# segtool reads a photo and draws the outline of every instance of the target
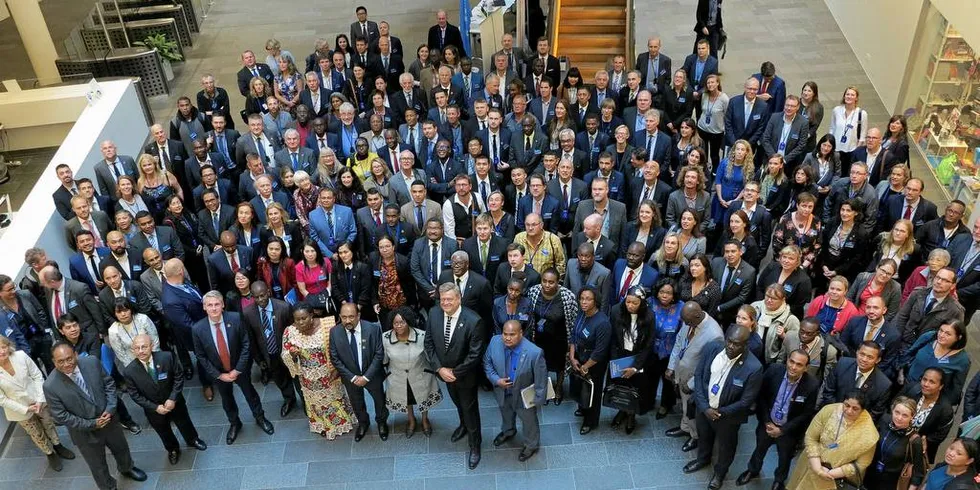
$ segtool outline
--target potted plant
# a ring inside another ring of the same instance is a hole
[[[156,49],[160,57],[164,74],[168,82],[174,80],[174,75],[171,64],[173,62],[184,60],[179,51],[179,45],[174,41],[168,40],[164,34],[155,34],[149,36],[142,41],[133,43],[134,45],[146,47],[152,49]]]

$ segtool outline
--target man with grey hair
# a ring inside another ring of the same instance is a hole
[[[299,131],[291,127],[284,132],[284,148],[276,152],[274,156],[275,167],[278,169],[284,167],[291,167],[294,173],[299,170],[303,170],[310,174],[315,172],[317,165],[317,152],[310,148],[302,146],[302,140]]]
[[[234,123],[231,117],[230,103],[227,91],[224,88],[216,86],[216,80],[213,74],[207,73],[201,77],[201,82],[202,90],[197,93],[196,100],[198,109],[204,114],[209,126],[212,120],[215,115],[223,115],[226,119],[228,128],[234,129]]]
[[[131,156],[117,154],[117,147],[113,141],[109,140],[103,140],[100,145],[101,154],[103,158],[94,164],[94,169],[99,190],[101,195],[110,196],[115,195],[116,184],[121,175],[137,176],[137,171],[135,161]]]
[[[288,197],[285,192],[273,190],[273,179],[271,175],[267,174],[262,174],[254,180],[254,187],[257,194],[249,201],[259,222],[264,225],[267,223],[267,210],[274,202],[279,204],[289,213],[290,206]],[[288,220],[290,216],[281,216],[284,222]]]
[[[244,169],[247,164],[246,155],[255,154],[259,156],[263,166],[274,166],[273,158],[277,150],[282,147],[280,135],[276,131],[268,130],[261,114],[250,114],[248,118],[248,132],[240,136],[235,145],[236,163]]]
[[[438,288],[439,306],[431,309],[428,316],[424,346],[425,352],[433,369],[444,382],[457,410],[460,423],[451,436],[451,441],[455,443],[468,435],[469,451],[467,461],[469,469],[475,469],[480,462],[482,437],[478,395],[478,385],[482,357],[486,343],[486,327],[478,314],[461,304],[462,299],[460,290],[454,282],[441,284]]]
[[[242,427],[237,404],[232,385],[238,385],[242,392],[259,427],[266,433],[270,435],[274,433],[274,427],[265,417],[260,398],[251,381],[250,374],[251,361],[249,336],[237,313],[224,311],[224,301],[221,292],[212,290],[204,295],[202,301],[206,317],[198,321],[192,328],[194,351],[201,367],[210,379],[214,381],[222,402],[222,406],[231,424],[226,436],[226,444],[231,445],[237,437]]]
[[[482,275],[470,272],[470,258],[468,252],[461,250],[456,250],[451,256],[451,270],[443,270],[439,280],[439,284],[453,283],[460,289],[462,296],[462,305],[477,313],[482,318],[487,319],[491,317],[493,293],[490,283]]]
[[[325,117],[329,115],[331,109],[329,97],[329,92],[321,88],[320,77],[316,71],[306,71],[305,76],[306,84],[304,89],[300,94],[300,104],[304,105],[309,108],[313,117]]]
[[[143,152],[158,158],[160,168],[171,172],[184,187],[185,172],[184,163],[188,156],[183,145],[180,141],[169,139],[164,127],[160,124],[154,124],[149,128],[152,139],[144,148]],[[185,195],[190,190],[189,186],[185,191]]]
[[[568,128],[559,131],[560,160],[567,160],[572,163],[575,178],[580,180],[583,176],[594,169],[591,166],[589,155],[583,151],[575,148],[575,130]],[[572,210],[572,215],[574,215],[574,210]]]
[[[655,108],[651,108],[644,114],[644,130],[635,132],[632,143],[634,147],[646,149],[648,160],[657,161],[661,169],[667,169],[672,168],[671,158],[673,153],[671,138],[668,133],[660,133],[659,126],[661,119],[660,111]]]
[[[333,120],[328,127],[328,132],[338,135],[339,148],[337,148],[337,157],[339,162],[345,162],[349,156],[355,153],[354,145],[360,134],[368,129],[365,123],[359,119],[355,119],[355,115],[356,111],[354,105],[349,102],[345,102],[340,105],[339,111],[340,115],[339,120]]]
[[[572,238],[571,250],[578,250],[579,245],[586,244],[591,246],[595,256],[595,260],[610,270],[611,270],[617,258],[618,252],[616,243],[601,234],[603,218],[600,214],[590,214],[583,220],[582,231],[574,234]]]

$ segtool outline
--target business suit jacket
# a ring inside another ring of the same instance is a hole
[[[510,141],[510,153],[507,161],[512,168],[519,167],[526,169],[529,172],[538,166],[541,162],[542,154],[549,149],[547,138],[542,131],[535,131],[532,138],[531,152],[525,151],[525,135],[521,132],[513,132]]]
[[[371,384],[381,384],[385,378],[384,361],[384,353],[381,334],[381,328],[379,324],[361,320],[359,324],[361,332],[359,362],[355,363],[351,355],[351,347],[348,332],[343,325],[339,324],[333,327],[330,332],[330,357],[333,364],[337,369],[344,383],[350,383],[353,376],[365,376]]]
[[[318,161],[320,151],[318,137],[313,131],[310,131],[304,144],[306,148],[313,150],[315,157]],[[335,153],[339,151],[340,147],[340,141],[338,135],[334,133],[326,132],[323,134],[326,146],[334,151]]]
[[[77,318],[83,332],[99,333],[106,334],[108,330],[108,325],[96,300],[94,295],[84,283],[64,277],[65,298],[62,307]],[[53,291],[45,288],[45,313],[53,312],[54,300]],[[49,328],[57,333],[56,319],[51,314]]]
[[[475,273],[471,270],[467,277],[467,281],[462,292],[462,306],[463,306],[475,312],[482,318],[490,318],[493,301],[493,294],[492,287],[489,281],[479,274]],[[454,283],[456,279],[451,269],[444,268],[439,278],[439,284]]]
[[[559,232],[568,233],[573,226],[572,220],[576,213],[577,208],[580,202],[588,197],[590,193],[584,182],[578,178],[572,177],[567,184],[563,184],[559,178],[552,179],[546,186],[546,193],[554,198],[558,201],[557,216],[553,217],[557,220],[556,228]],[[563,197],[563,185],[568,185],[568,202]],[[579,152],[576,149],[576,156]]]
[[[627,264],[625,259],[621,258],[616,260],[610,268],[612,270],[610,288],[610,294],[609,298],[612,303],[618,303],[622,300],[619,296],[622,282],[626,274]],[[649,293],[653,288],[660,273],[656,269],[643,262],[639,280],[637,284],[645,288]]]
[[[77,361],[77,367],[91,395],[87,396],[72,379],[59,371],[53,371],[44,383],[43,392],[54,419],[58,424],[66,426],[73,441],[79,442],[83,441],[93,443],[97,441],[97,437],[94,433],[98,430],[95,420],[105,412],[115,415],[117,404],[116,388],[111,376],[103,372],[99,359],[92,357],[80,357]]]
[[[100,269],[108,265],[113,265],[120,271],[124,279],[138,280],[145,268],[142,257],[141,250],[129,245],[127,249],[129,268],[124,268],[112,253],[106,255],[103,261],[100,265]]]
[[[378,156],[385,162],[390,172],[393,176],[402,170],[394,163],[391,153],[393,151],[399,154],[403,151],[408,150],[414,153],[413,148],[405,144],[398,143],[395,149],[393,150],[387,146],[377,151]],[[389,181],[390,183],[395,180],[403,180],[401,179],[393,179],[389,177]],[[408,189],[403,185],[407,193]],[[399,162],[401,157],[399,155]]]
[[[234,164],[235,152],[235,145],[240,137],[241,135],[236,129],[226,128],[221,134],[217,133],[213,130],[207,132],[207,137],[212,138],[212,142],[209,148],[209,152],[216,152],[220,153],[224,156],[227,163]],[[227,151],[227,154],[221,153],[219,143],[220,138],[224,140],[225,147]],[[236,171],[238,168],[236,164]]]
[[[906,202],[903,195],[894,195],[887,200],[886,205],[886,209],[881,214],[883,219],[879,228],[883,231],[891,230],[895,222],[902,219],[905,211]],[[923,225],[927,222],[938,218],[937,206],[933,203],[921,196],[919,202],[912,215],[911,220],[914,227],[917,228]]]
[[[449,87],[445,88],[438,84],[432,87],[428,94],[429,99],[428,104],[431,110],[436,108],[435,94],[438,92],[446,93],[448,97],[448,106],[455,105],[460,108],[461,115],[461,119],[464,119],[466,113],[465,100],[462,87],[455,85],[451,80]]]
[[[225,339],[228,345],[229,355],[232,369],[248,376],[251,358],[251,347],[246,327],[242,325],[239,314],[225,311],[222,317],[222,324],[225,330]],[[206,316],[193,325],[192,330],[194,349],[199,365],[204,370],[209,379],[216,380],[220,374],[227,372],[223,367],[211,333],[211,324]]]
[[[763,384],[763,368],[758,359],[746,349],[741,356],[730,369],[724,384],[721,388],[718,410],[722,415],[722,420],[732,420],[738,423],[743,423],[747,420],[750,409],[755,402]],[[708,391],[710,387],[711,367],[712,362],[717,355],[725,349],[725,341],[715,341],[706,346],[702,354],[694,380],[694,397],[698,412],[703,412],[709,408]]]
[[[768,247],[771,242],[773,223],[774,219],[763,205],[760,203],[756,205],[755,210],[750,218],[750,231],[760,248]],[[723,222],[728,223],[732,214],[738,210],[743,210],[744,202],[741,200],[735,200],[729,207]]]
[[[600,235],[595,252],[595,260],[606,268],[611,270],[617,262],[618,252],[619,248],[618,243],[619,237],[614,240],[604,236]],[[584,232],[577,232],[572,235],[571,248],[572,253],[576,253],[580,245],[589,241]]]
[[[366,24],[367,36],[365,36],[360,22],[355,21],[350,24],[350,29],[349,34],[350,44],[353,45],[355,38],[359,36],[365,38],[369,45],[373,42],[376,42],[380,37],[380,33],[378,25],[375,21],[368,20],[364,23]]]
[[[646,183],[642,177],[635,177],[629,180],[628,189],[628,201],[629,205],[627,218],[631,220],[635,219]],[[653,192],[652,199],[649,195],[647,199],[653,201],[657,206],[661,217],[665,217],[668,200],[672,192],[671,186],[662,179],[658,178],[653,188]]]
[[[657,93],[654,94],[655,98],[662,97],[662,95],[668,88],[673,74],[671,58],[661,52],[659,55],[659,72],[655,74],[655,81],[653,82],[657,87]],[[638,55],[636,61],[634,68],[641,73],[641,82],[640,87],[643,88],[647,86],[648,82],[648,66],[650,59],[650,52],[645,52]]]
[[[695,79],[696,73],[696,64],[699,57],[695,54],[689,54],[684,60],[683,67],[688,78],[688,84],[697,92],[702,92],[706,84],[707,77],[712,74],[718,74],[718,60],[713,56],[709,55],[704,64],[700,78]]]
[[[941,325],[949,323],[955,320],[964,322],[965,308],[955,299],[951,295],[946,297],[942,302],[936,305],[928,313],[924,313],[927,299],[933,288],[924,287],[914,291],[902,305],[901,309],[893,324],[900,327],[904,350],[910,347],[923,333],[940,329]]]
[[[774,76],[764,92],[761,90],[764,84],[762,74],[756,72],[753,76],[759,83],[759,95],[766,93],[772,96],[767,103],[770,112],[774,114],[779,113],[783,111],[786,97],[786,89],[784,80],[778,76]]]
[[[785,436],[800,437],[805,431],[816,412],[816,406],[820,393],[821,381],[804,371],[791,400],[785,422],[781,427]],[[756,403],[757,407],[756,412],[760,426],[771,421],[771,411],[776,402],[780,387],[788,369],[784,363],[772,363],[765,369]]]
[[[562,81],[560,74],[560,63],[557,57],[548,53],[545,64],[545,69],[543,75],[550,78],[551,82],[553,95],[557,95],[557,90]],[[537,52],[529,54],[531,55],[525,61],[525,73],[528,78],[532,75],[532,66],[535,59],[541,57]],[[531,90],[534,84],[526,84],[527,90]],[[534,95],[536,98],[539,94],[535,93]]]
[[[265,225],[267,221],[266,211],[267,211],[265,203],[261,197],[257,195],[250,200],[250,203],[254,210],[257,219],[260,224]],[[273,202],[280,204],[290,215],[294,214],[289,198],[285,192],[279,191],[273,191],[270,197],[272,198]],[[288,219],[288,216],[284,216],[284,219]]]
[[[598,157],[609,144],[609,136],[597,130],[594,142],[590,147],[589,140],[589,134],[583,129],[576,134],[575,143],[575,148],[581,151],[587,155],[589,159],[589,169],[598,169]]]
[[[218,215],[218,230],[216,231],[213,226],[212,214],[210,210],[203,208],[197,214],[199,234],[198,238],[209,252],[213,251],[215,246],[219,245],[220,233],[229,229],[235,223],[235,208],[229,205],[223,204],[219,206]]]
[[[116,178],[104,158],[94,164],[94,167],[99,193],[104,196],[114,196],[116,188]],[[124,155],[117,155],[117,159],[123,167],[124,175],[137,176],[137,170],[135,162],[132,157]]]
[[[878,366],[886,375],[890,379],[897,375],[902,348],[901,336],[898,330],[887,319],[876,333],[872,340],[882,347],[881,360]],[[838,337],[842,344],[847,347],[848,352],[841,352],[844,357],[856,357],[859,348],[864,339],[867,322],[867,316],[857,316],[850,319]]]
[[[234,273],[223,249],[220,249],[209,254],[206,262],[208,277],[212,288],[220,291],[225,294],[236,289],[234,282]],[[238,263],[240,270],[251,276],[251,272],[253,260],[252,255],[252,248],[238,244],[236,247],[238,258]]]
[[[246,155],[250,153],[261,155],[256,146],[255,137],[250,133],[246,133],[241,135],[235,145],[235,156],[236,164],[241,168],[246,169]],[[274,154],[283,148],[282,140],[277,132],[267,128],[263,132],[263,137],[268,139],[273,149],[273,154],[268,154],[267,157],[274,162]],[[270,162],[262,162],[266,167],[270,166]]]
[[[887,149],[881,149],[873,162],[869,162],[867,146],[861,146],[854,150],[852,157],[852,162],[864,162],[869,165],[868,174],[868,180],[872,186],[876,186],[883,180],[887,181],[890,175],[890,167],[887,173],[883,173],[885,170],[885,161],[889,152]]]
[[[93,295],[97,294],[98,290],[96,286],[96,278],[89,273],[87,260],[82,252],[77,252],[69,257],[69,274],[72,279],[87,285]],[[110,253],[109,249],[104,247],[98,247],[94,249],[94,253],[99,259],[100,267],[96,270],[101,275],[101,264]]]
[[[66,189],[63,185],[59,185],[52,195],[54,201],[58,212],[66,221],[74,217],[74,213],[71,207],[70,201],[73,196],[70,191]]]
[[[550,123],[555,117],[555,108],[559,99],[553,95],[546,104],[539,96],[532,99],[528,105],[528,112],[535,116],[539,121],[541,130],[546,133]]]
[[[399,90],[398,79],[400,75],[406,71],[402,56],[400,54],[388,53],[388,65],[387,70],[385,70],[382,57],[380,53],[373,53],[373,63],[371,65],[370,70],[374,77],[383,76],[385,80],[388,94],[393,94],[395,90]],[[369,57],[369,63],[372,59]]]
[[[755,268],[742,259],[734,272],[734,278],[729,277],[727,288],[722,281],[725,271],[728,266],[723,256],[712,258],[711,266],[714,279],[722,289],[722,296],[718,308],[718,312],[711,312],[712,316],[719,314],[717,318],[722,326],[733,322],[738,308],[742,305],[750,303],[753,296],[756,274]]]
[[[470,71],[469,80],[470,90],[466,93],[465,86],[465,76],[462,72],[458,72],[453,75],[451,79],[452,84],[457,86],[463,89],[462,94],[465,103],[468,108],[472,107],[474,101],[478,95],[484,91],[484,79],[482,74],[475,68]]]
[[[201,299],[169,284],[165,280],[161,285],[161,302],[166,319],[179,331],[180,335],[189,334],[193,326],[198,322],[206,318]],[[143,274],[141,280],[154,275],[151,271]]]
[[[163,306],[163,291],[162,293],[163,286],[162,281],[157,271],[147,266],[144,271],[139,274],[139,280],[153,296],[160,300]]]
[[[156,236],[162,258],[164,261],[173,258],[179,258],[183,261],[185,253],[182,245],[177,235],[173,229],[167,226],[160,225],[155,227]],[[152,247],[149,242],[142,232],[137,232],[130,244],[132,246],[140,250]]]
[[[240,93],[244,98],[249,92],[249,83],[253,76],[250,70],[243,66],[237,73],[237,82]],[[264,79],[269,86],[273,86],[274,80],[274,76],[268,64],[256,62],[255,65],[260,77]]]
[[[356,224],[358,231],[358,235],[360,238],[360,249],[365,257],[376,248],[375,239],[380,236],[379,232],[385,225],[384,211],[383,207],[378,211],[381,222],[380,226],[376,225],[374,218],[373,212],[368,205],[357,210],[355,217]]]
[[[249,340],[252,347],[252,356],[257,362],[267,364],[271,361],[266,342],[265,330],[257,304],[253,302],[241,311],[241,318],[243,323],[248,330]],[[272,305],[272,315],[271,319],[274,334],[278,340],[278,344],[282,345],[282,338],[285,328],[292,324],[292,307],[289,303],[273,298],[269,298]]]
[[[844,357],[839,360],[835,368],[827,373],[821,397],[818,406],[822,407],[828,404],[842,402],[847,393],[855,389],[858,365],[856,358]],[[875,420],[879,419],[886,410],[890,399],[889,394],[892,383],[880,368],[874,368],[859,390],[864,393],[867,403],[866,408]]]
[[[542,349],[524,337],[519,345],[520,355],[515,372],[514,379],[509,379],[513,385],[510,389],[510,394],[520,396],[521,391],[534,385],[534,407],[543,407],[547,395],[548,377],[547,368]],[[505,352],[506,348],[500,335],[495,335],[489,342],[483,358],[483,368],[487,378],[494,387],[494,394],[499,406],[504,407],[507,390],[498,386],[497,382],[502,378],[508,378],[510,370]]]
[[[291,154],[288,148],[284,147],[276,152],[273,158],[277,168],[288,167],[293,168],[294,172],[300,170],[306,171],[309,175],[314,176],[317,172],[318,163],[317,160],[318,156],[317,151],[312,149],[300,146],[297,150],[299,163],[298,167],[293,165]]]
[[[336,261],[333,267],[330,283],[331,287],[331,295],[338,312],[343,302],[354,302],[363,309],[372,307],[371,299],[372,295],[371,290],[372,284],[370,267],[363,262],[354,261],[349,283],[346,268]]]
[[[606,300],[609,297],[611,289],[611,273],[610,269],[600,263],[594,262],[592,267],[586,276],[583,276],[576,257],[568,260],[563,285],[570,290],[577,296],[581,289],[587,286],[595,287],[599,293],[599,298],[597,298],[597,303],[603,311],[607,311],[610,306]]]
[[[411,256],[411,267],[412,275],[419,289],[418,294],[422,296],[437,288],[437,284],[430,279],[431,275],[431,247],[430,242],[427,238],[425,239],[416,240]],[[441,271],[450,270],[451,266],[451,254],[457,250],[457,241],[443,237],[440,246],[441,260],[442,262]]]
[[[325,210],[319,206],[309,213],[310,228],[309,233],[310,239],[317,243],[325,257],[332,258],[337,246],[345,240],[353,244],[357,236],[357,232],[353,214],[349,208],[339,204],[335,204],[332,209],[332,216],[335,233],[333,233],[334,244],[331,248],[328,239],[330,233]]]
[[[546,193],[542,200],[540,216],[547,231],[556,232],[561,211],[560,207],[561,205],[558,199]],[[517,205],[517,211],[515,214],[515,224],[517,229],[521,231],[525,230],[524,222],[527,215],[533,212],[534,208],[533,196],[527,193]],[[576,221],[578,221],[578,215],[576,214]]]
[[[321,117],[325,117],[329,116],[331,112],[330,99],[330,93],[320,85],[319,92],[318,103],[315,107],[311,91],[307,88],[300,93],[300,103],[307,106],[310,110],[311,118]]]
[[[657,161],[660,166],[662,172],[673,169],[672,157],[673,153],[672,143],[672,139],[670,135],[663,131],[658,131],[656,139],[653,147],[653,151],[649,156],[649,160]],[[632,140],[632,144],[637,148],[648,148],[648,143],[649,135],[644,131],[634,133]]]
[[[607,199],[607,204],[606,219],[609,220],[608,233],[608,239],[615,241],[621,236],[626,217],[626,213],[625,204],[611,199]],[[575,214],[575,223],[573,229],[573,234],[582,231],[582,223],[587,216],[594,213],[595,205],[593,199],[588,199],[580,202]]]
[[[460,312],[447,349],[445,335],[446,314],[438,307],[432,308],[429,313],[424,344],[425,351],[434,372],[444,367],[451,369],[456,377],[456,384],[460,387],[472,387],[477,381],[481,368],[482,355],[485,347],[486,327],[478,314],[461,305]]]
[[[111,224],[112,222],[106,213],[101,211],[91,210],[91,218],[99,232],[104,243],[106,239],[106,235],[115,228]],[[67,243],[73,251],[78,251],[75,242],[75,234],[79,231],[83,229],[79,218],[76,216],[69,219],[64,225],[64,229]]]
[[[134,313],[141,313],[148,316],[152,320],[156,322],[160,319],[162,311],[162,306],[158,298],[151,295],[147,288],[143,284],[138,281],[128,280],[122,280],[122,288],[126,297],[135,307]],[[115,312],[114,305],[115,297],[111,288],[107,285],[96,295],[104,315],[110,325],[115,319]]]
[[[511,151],[510,146],[513,136],[509,129],[502,126],[498,129],[497,136],[497,140],[499,152],[495,155],[500,162],[507,162]],[[488,127],[475,133],[475,135],[481,142],[483,149],[482,155],[490,157],[490,146],[492,142],[491,136]],[[494,164],[493,159],[490,164]]]
[[[427,198],[423,203],[424,211],[423,222],[419,223],[416,218],[415,211],[416,204],[413,200],[402,205],[400,210],[402,219],[405,222],[415,230],[417,236],[423,236],[425,232],[425,223],[430,219],[435,218],[442,219],[442,206],[432,200]]]
[[[185,163],[185,176],[186,180],[192,189],[202,185],[201,168],[205,163],[200,161],[196,156],[192,155]],[[213,152],[208,155],[209,159],[207,160],[214,169],[219,177],[231,174],[232,172],[228,170],[229,165],[233,165],[229,160],[228,162],[221,153]]]
[[[791,124],[791,128],[786,143],[786,147],[783,153],[786,169],[794,169],[801,164],[806,155],[806,146],[809,136],[809,121],[801,116],[796,116]],[[782,130],[784,125],[784,120],[781,114],[770,118],[761,137],[761,143],[767,159],[778,152]]]
[[[163,351],[151,352],[151,360],[157,375],[156,379],[151,378],[142,361],[135,359],[124,368],[122,373],[127,382],[127,391],[132,399],[146,411],[155,413],[156,408],[169,400],[176,402],[181,398],[184,381],[184,369],[171,352]]]
[[[754,102],[748,124],[745,124],[744,107],[745,95],[738,95],[731,98],[725,116],[725,146],[733,146],[738,139],[745,139],[754,145],[758,144],[768,121],[770,113],[766,102],[757,98]]]
[[[404,123],[404,113],[410,107],[406,98],[404,91],[401,90],[396,83],[397,90],[389,96],[389,103],[393,111],[397,114],[400,123]],[[428,112],[428,102],[426,94],[419,87],[412,87],[412,101],[411,108],[415,109],[420,116]],[[401,140],[406,142],[407,130],[402,136]],[[419,127],[416,133],[417,137],[421,132]]]
[[[960,304],[964,307],[967,319],[980,305],[980,260],[974,260],[970,263],[962,264],[973,244],[972,234],[965,232],[957,232],[951,240],[947,248],[951,256],[950,268],[962,269],[963,273],[957,279],[956,290]],[[944,240],[941,223],[935,233],[939,236],[938,240]],[[942,218],[935,220],[941,222]]]
[[[230,180],[225,178],[219,178],[212,189],[217,190],[219,201],[223,204],[233,206],[237,205],[239,201],[236,189]],[[207,190],[203,184],[200,184],[193,189],[194,209],[201,210],[205,209],[203,201],[203,193]]]
[[[489,281],[493,281],[496,277],[498,269],[502,263],[506,263],[506,248],[508,244],[507,240],[501,237],[495,235],[491,235],[487,248],[487,261],[486,268],[481,261],[480,246],[479,237],[475,233],[472,237],[465,239],[462,248],[471,257],[470,264],[470,272],[481,275]]]

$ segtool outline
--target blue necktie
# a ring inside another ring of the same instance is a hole
[[[277,354],[279,351],[279,344],[273,330],[271,319],[265,308],[260,309],[261,314],[261,318],[264,328],[264,333],[267,343],[268,354]]]
[[[335,234],[334,225],[334,223],[332,217],[332,212],[328,211],[326,214],[327,221],[329,233],[329,238],[333,238]]]
[[[359,354],[354,330],[350,330],[349,333],[350,336],[349,341],[351,353],[354,364],[358,368],[357,371],[360,372],[361,365],[359,359]]]
[[[153,234],[148,237],[151,247],[159,252],[160,251],[157,238],[155,234],[156,233]]]
[[[219,217],[218,213],[212,213],[212,222],[214,230],[216,235],[220,235],[219,222]]]
[[[488,195],[487,182],[483,180],[480,184],[480,191],[484,206],[484,209],[488,209]]]
[[[230,160],[230,156],[227,151],[227,144],[223,133],[216,136],[216,141],[219,152],[227,159]]]
[[[298,170],[299,164],[298,158],[298,154],[294,152],[291,154],[293,170],[295,171]]]
[[[419,231],[423,229],[424,225],[423,210],[421,205],[416,205],[416,227]]]
[[[438,248],[438,244],[434,243],[433,242],[432,246],[430,268],[430,280],[434,285],[437,281],[437,276],[439,256]]]
[[[268,162],[266,150],[265,146],[261,137],[256,138],[256,144],[257,150],[262,160],[263,164],[267,164]]]

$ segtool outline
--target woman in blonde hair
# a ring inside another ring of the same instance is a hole
[[[878,263],[885,258],[890,258],[898,264],[898,269],[894,278],[900,283],[904,283],[921,262],[919,248],[913,235],[913,226],[911,221],[902,219],[895,222],[891,230],[886,232],[882,232],[878,237],[873,256],[867,271],[873,272]]]
[[[893,490],[901,487],[900,480],[906,464],[911,463],[911,474],[908,488],[917,488],[923,481],[927,468],[923,447],[924,438],[917,433],[912,423],[918,410],[917,401],[905,396],[897,396],[891,404],[891,415],[883,418],[878,424],[880,444],[876,445],[874,463],[867,468],[863,484],[867,490]]]
[[[755,173],[753,149],[747,140],[737,140],[727,158],[723,159],[718,166],[714,181],[715,193],[712,203],[712,216],[719,220],[724,217],[732,201],[740,199],[745,183],[754,179]]]
[[[276,60],[279,68],[279,72],[276,76],[274,85],[275,95],[282,105],[286,109],[290,112],[294,111],[295,106],[299,103],[300,95],[304,88],[304,80],[302,75],[298,71],[291,57],[279,56]]]
[[[268,113],[268,109],[266,101],[267,97],[273,93],[271,88],[266,81],[266,80],[260,77],[253,77],[249,82],[249,91],[246,96],[245,109],[246,116],[253,114],[264,114]]]
[[[158,158],[148,154],[143,154],[140,158],[138,165],[138,172],[137,189],[157,223],[161,222],[171,196],[175,194],[183,200],[183,193],[175,176],[171,172],[161,168]]]
[[[279,58],[288,58],[291,62],[295,59],[289,51],[283,50],[280,41],[274,38],[271,38],[266,41],[264,48],[267,53],[266,63],[270,68],[274,76],[278,77],[280,73],[280,69],[277,62]]]

